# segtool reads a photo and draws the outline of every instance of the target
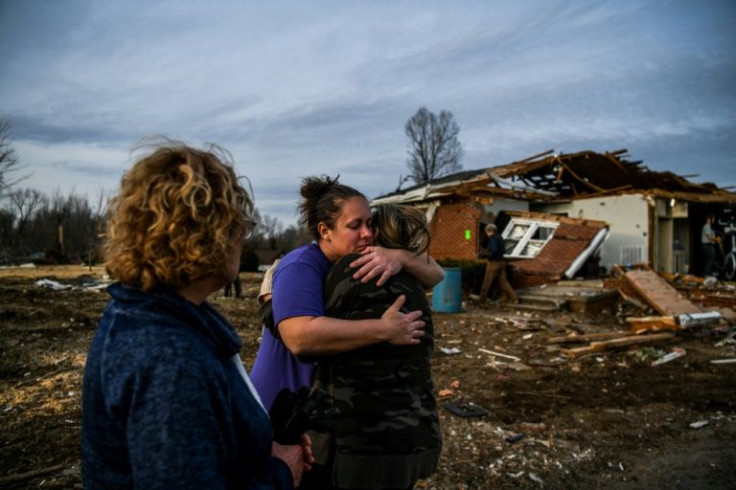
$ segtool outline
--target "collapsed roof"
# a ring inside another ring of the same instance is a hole
[[[454,196],[468,197],[477,200],[500,198],[546,201],[570,200],[621,194],[638,193],[660,197],[707,203],[712,202],[736,203],[736,194],[720,188],[711,183],[697,184],[671,172],[658,172],[650,170],[639,161],[627,161],[626,149],[601,154],[588,150],[570,154],[556,154],[551,150],[510,164],[481,169],[464,171],[436,179],[430,183],[415,186],[378,197],[371,202],[375,205],[390,202],[419,202]]]
[[[555,280],[574,277],[584,264],[600,247],[608,237],[609,225],[603,221],[573,218],[541,213],[519,212],[510,211],[506,213],[511,219],[502,232],[506,245],[506,257],[510,259],[515,269],[525,275]],[[547,233],[541,230],[546,227]]]

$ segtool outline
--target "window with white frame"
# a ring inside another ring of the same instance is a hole
[[[512,218],[502,233],[505,243],[505,256],[515,258],[533,258],[540,252],[546,243],[550,240],[559,224],[559,223],[551,221],[541,221],[518,218]]]

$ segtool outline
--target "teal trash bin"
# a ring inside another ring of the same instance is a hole
[[[461,310],[462,293],[461,284],[461,268],[444,268],[445,278],[433,288],[432,303],[432,309],[438,312],[455,313]]]

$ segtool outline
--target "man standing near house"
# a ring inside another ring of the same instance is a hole
[[[483,280],[479,297],[479,303],[483,303],[487,298],[493,282],[497,277],[499,286],[506,295],[509,303],[514,304],[518,303],[518,297],[508,281],[506,275],[506,263],[504,259],[505,245],[503,238],[499,234],[495,224],[488,224],[485,228],[485,244],[478,255],[487,261]]]
[[[713,271],[712,271],[716,256],[716,236],[712,226],[715,221],[715,217],[714,214],[707,214],[706,221],[702,228],[701,235],[701,241],[703,252],[703,260],[704,268],[703,275],[704,277],[711,276]]]

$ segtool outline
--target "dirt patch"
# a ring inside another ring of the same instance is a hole
[[[432,369],[439,398],[444,445],[438,472],[430,479],[417,484],[422,489],[542,488],[555,489],[584,488],[728,488],[736,479],[736,364],[712,364],[710,360],[736,357],[735,344],[714,345],[725,337],[729,327],[702,328],[652,346],[614,350],[570,360],[563,353],[568,346],[547,343],[550,338],[581,330],[588,334],[626,329],[622,318],[614,307],[591,315],[566,312],[542,313],[499,307],[480,308],[469,301],[461,313],[435,313],[437,340]],[[75,280],[83,274],[101,278],[103,271],[56,269],[11,274],[0,269],[0,488],[81,488],[79,446],[81,418],[80,393],[85,354],[108,295],[103,291],[83,289],[90,281]],[[243,358],[250,367],[261,336],[255,301],[261,274],[242,274],[246,299],[227,299],[219,295],[212,300],[235,325],[244,343]],[[684,348],[687,355],[654,367],[651,362],[674,347]],[[61,292],[34,284],[41,277],[76,286]],[[488,414],[469,417],[457,416],[444,406],[449,403],[470,411],[484,409]]]

